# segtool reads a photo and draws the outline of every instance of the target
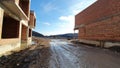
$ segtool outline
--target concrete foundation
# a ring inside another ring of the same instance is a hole
[[[115,46],[120,46],[120,42],[115,42],[105,41],[101,41],[89,40],[80,39],[79,42],[87,44],[95,45],[95,46],[107,48]]]
[[[0,56],[3,55],[5,55],[7,52],[16,51],[19,49],[20,49],[20,44],[21,44],[19,39],[4,39],[0,41]]]

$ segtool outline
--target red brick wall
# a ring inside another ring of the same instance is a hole
[[[31,26],[33,29],[35,26],[36,21],[35,16],[33,12],[30,13],[30,17],[29,26]]]
[[[76,25],[85,24],[85,26],[81,28],[79,28],[79,39],[83,39],[96,40],[111,41],[120,41],[120,0],[100,0],[98,1],[91,6],[87,8],[87,9],[80,13],[81,14],[76,15]]]
[[[22,41],[26,41],[27,40],[28,32],[28,27],[23,25],[22,26],[22,32],[21,37]]]
[[[112,15],[118,13],[120,13],[120,0],[100,0],[96,2],[90,6],[86,9],[75,16],[75,24],[78,25],[83,24],[81,23],[87,24],[97,20],[98,19]]]

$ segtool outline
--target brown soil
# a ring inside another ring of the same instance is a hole
[[[1,57],[0,62],[0,68],[120,68],[120,58],[119,60],[120,55],[119,53],[115,53],[110,51],[106,49],[102,49],[100,48],[87,46],[84,44],[73,44],[67,41],[68,40],[52,39],[50,42],[50,47],[47,45],[46,46],[44,45],[40,46],[42,45],[40,43],[36,43],[38,44],[32,46],[29,48],[13,54],[9,56],[5,56]],[[41,40],[38,38],[33,38],[37,41],[35,42],[40,41],[44,42],[44,44],[48,44],[47,43],[47,41],[41,39]]]
[[[45,51],[49,51],[49,47],[48,49],[49,45],[49,41],[51,40],[47,39],[33,37],[33,42],[34,40],[36,44],[31,45],[30,47],[24,50],[22,50],[19,52],[15,52],[11,55],[7,56],[2,56],[0,59],[0,68],[33,68],[37,67],[42,68],[42,64],[43,66],[47,61],[46,55],[47,57],[50,56],[50,53]],[[36,60],[39,58],[41,60]],[[39,61],[39,65],[38,63]],[[46,56],[43,56],[44,55]]]

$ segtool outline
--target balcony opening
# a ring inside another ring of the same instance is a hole
[[[19,3],[20,6],[22,10],[23,10],[27,17],[29,16],[29,10],[30,10],[29,6],[30,4],[29,0],[20,0]]]
[[[33,30],[29,29],[29,37],[32,37],[32,31]]]
[[[19,21],[16,20],[11,17],[5,13],[4,14],[3,20],[2,33],[2,37],[3,39],[8,38],[19,38],[19,28],[20,24]]]

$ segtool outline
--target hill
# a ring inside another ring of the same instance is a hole
[[[44,35],[35,31],[32,31],[32,35],[36,37],[44,37]]]
[[[47,36],[50,38],[57,38],[66,39],[70,39],[77,38],[78,37],[78,33],[73,34],[75,33],[66,33],[68,34],[63,34],[55,35]]]

